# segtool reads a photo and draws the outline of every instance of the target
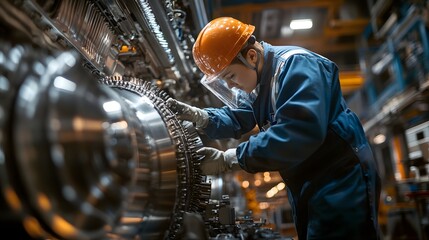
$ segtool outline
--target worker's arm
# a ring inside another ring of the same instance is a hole
[[[266,131],[250,137],[249,140],[240,144],[237,149],[238,159],[240,164],[243,169],[249,172],[270,171],[282,170],[287,169],[291,170],[296,167],[304,160],[317,150],[324,140],[328,130],[331,96],[331,84],[333,76],[333,69],[336,68],[333,63],[325,59],[321,59],[311,55],[296,55],[289,58],[284,65],[284,69],[279,78],[279,93],[276,101],[275,124]]]

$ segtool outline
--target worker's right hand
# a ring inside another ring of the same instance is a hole
[[[167,104],[172,110],[177,112],[177,118],[181,120],[186,120],[195,123],[196,127],[197,128],[202,129],[206,127],[209,121],[209,116],[207,112],[199,108],[195,107],[189,105],[176,100],[172,98],[171,98],[166,101]]]

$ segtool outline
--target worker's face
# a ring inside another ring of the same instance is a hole
[[[225,80],[229,88],[233,88],[234,87],[244,91],[248,93],[252,92],[256,87],[257,83],[257,76],[256,71],[247,67],[243,64],[242,64],[236,63],[238,64],[232,64],[228,66],[225,70],[222,75],[222,79]]]

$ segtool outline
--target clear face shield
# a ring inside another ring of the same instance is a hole
[[[201,79],[201,83],[219,99],[227,106],[232,109],[236,109],[242,107],[251,106],[257,96],[258,92],[259,86],[254,90],[250,94],[244,91],[234,87],[233,88],[229,88],[226,81],[219,76],[220,74],[216,76],[207,77],[206,75]]]

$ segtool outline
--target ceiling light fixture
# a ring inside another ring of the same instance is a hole
[[[243,181],[241,185],[242,185],[243,188],[248,188],[250,184],[249,181]]]
[[[308,29],[312,28],[313,24],[313,23],[311,19],[295,19],[297,20],[292,20],[290,23],[290,28],[294,30],[297,30]]]
[[[376,145],[384,143],[386,139],[386,136],[383,134],[379,134],[377,135],[373,138],[373,140],[374,144],[378,144]]]

